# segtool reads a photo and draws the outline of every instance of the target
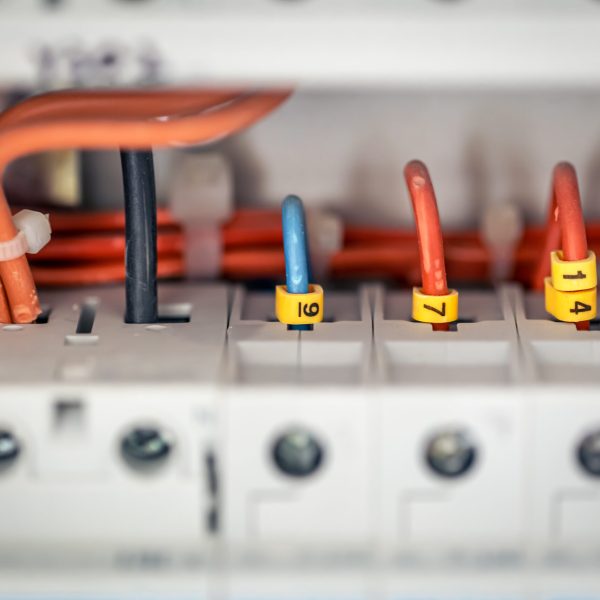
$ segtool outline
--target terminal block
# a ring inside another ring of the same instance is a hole
[[[3,500],[0,521],[3,560],[21,550],[30,558],[32,547],[47,555],[57,543],[68,553],[110,553],[196,543],[206,535],[205,514],[210,504],[210,491],[205,483],[205,456],[211,447],[214,409],[228,314],[226,289],[221,286],[166,286],[161,286],[161,322],[149,325],[124,325],[121,291],[105,289],[47,294],[47,322],[23,326],[11,325],[0,328],[3,352],[2,409],[0,415],[0,494]]]
[[[525,409],[522,396],[517,331],[507,290],[483,292],[461,292],[460,319],[453,330],[446,332],[432,331],[431,325],[410,322],[410,294],[406,292],[387,292],[381,287],[374,290],[374,331],[380,413],[378,441],[381,474],[379,531],[382,542],[390,551],[431,553],[474,552],[519,553],[525,533],[526,516],[523,498],[527,473],[523,459],[525,436]]]
[[[534,483],[530,488],[529,500],[532,504],[532,542],[537,549],[547,554],[567,553],[577,555],[595,553],[600,550],[600,462],[600,404],[597,387],[600,377],[600,334],[594,321],[590,331],[577,331],[574,324],[557,322],[549,319],[544,310],[542,294],[516,292],[514,298],[515,311],[523,362],[527,375],[526,388],[530,414],[532,443],[531,476]]]
[[[364,549],[373,532],[372,514],[373,462],[370,429],[372,406],[368,384],[372,331],[370,306],[366,289],[355,293],[325,293],[325,322],[314,325],[313,331],[293,331],[273,319],[273,294],[237,290],[228,335],[228,362],[232,363],[219,416],[224,485],[222,490],[224,539],[231,548],[236,549],[313,548],[320,552],[331,550]]]

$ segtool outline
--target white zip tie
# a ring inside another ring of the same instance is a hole
[[[27,253],[34,254],[38,252],[50,241],[51,235],[51,229],[48,216],[40,212],[25,209],[16,214],[13,218],[14,225],[19,230],[16,236],[11,240],[0,242],[0,261],[2,262],[16,259]]]
[[[3,242],[0,242],[0,261],[4,262],[18,258],[24,255],[28,249],[27,237],[23,231],[19,231],[15,237],[11,240]]]

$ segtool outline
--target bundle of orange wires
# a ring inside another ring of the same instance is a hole
[[[226,136],[252,124],[270,112],[285,100],[290,93],[281,91],[254,93],[243,93],[239,91],[201,91],[190,89],[162,91],[69,91],[52,93],[31,98],[0,115],[0,179],[11,161],[27,154],[51,150],[76,148],[85,149],[146,149],[155,146],[163,146],[206,143]],[[33,321],[41,311],[35,286],[26,256],[0,262],[0,322],[28,323]],[[2,186],[0,186],[0,243],[12,240],[17,234]]]

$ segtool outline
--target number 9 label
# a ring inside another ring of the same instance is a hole
[[[285,285],[276,286],[275,303],[276,316],[279,321],[288,325],[309,324],[320,323],[323,319],[323,290],[321,286],[314,284],[309,284],[309,293],[303,294],[292,294],[287,292],[287,289]]]

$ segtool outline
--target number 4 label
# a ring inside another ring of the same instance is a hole
[[[583,302],[579,301],[575,301],[574,306],[570,311],[570,312],[575,314],[577,315],[580,313],[584,312],[588,312],[592,310],[592,306]]]

